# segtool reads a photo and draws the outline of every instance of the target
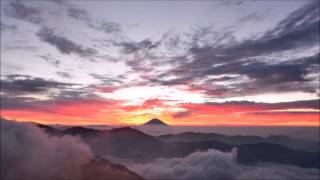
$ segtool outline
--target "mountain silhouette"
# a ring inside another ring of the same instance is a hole
[[[95,179],[96,180],[115,180],[113,179],[122,180],[144,180],[144,178],[143,178],[137,174],[131,171],[123,165],[115,164],[112,162],[106,159],[99,157],[95,157],[91,162],[85,165],[82,172],[83,180]]]
[[[52,135],[58,135],[62,134],[76,136],[80,136],[91,148],[96,155],[104,157],[109,156],[125,159],[130,159],[139,162],[150,162],[158,158],[167,158],[184,157],[196,151],[205,151],[209,149],[216,149],[225,152],[229,152],[233,148],[238,148],[238,162],[242,164],[252,164],[260,162],[271,162],[297,166],[307,168],[319,168],[320,166],[318,159],[320,156],[319,151],[311,152],[297,147],[304,146],[306,150],[319,144],[318,142],[305,142],[301,144],[300,140],[283,136],[257,137],[259,136],[230,136],[213,133],[209,134],[189,132],[180,134],[173,134],[158,136],[152,136],[130,127],[125,127],[108,130],[95,130],[77,127],[58,132]],[[43,129],[48,133],[55,131],[45,126],[37,126]],[[292,146],[293,142],[297,142],[295,146]],[[307,148],[306,144],[310,144],[310,147]]]
[[[69,128],[63,131],[64,135],[65,134],[76,136],[77,135],[83,138],[97,137],[98,136],[104,132],[105,131],[103,131],[81,127],[73,127]]]
[[[154,118],[143,124],[144,125],[150,125],[163,126],[167,126],[169,125],[160,120],[156,118]]]
[[[248,135],[247,136],[241,135],[229,136],[220,134],[212,133],[185,132],[180,134],[170,134],[158,136],[158,139],[165,142],[177,142],[181,141],[186,142],[195,142],[212,141],[216,141],[228,144],[236,145],[255,144],[264,143],[273,144],[277,144],[296,150],[301,150],[311,152],[319,152],[319,142],[314,141],[312,140],[293,138],[281,135],[272,135],[267,137],[263,137]]]

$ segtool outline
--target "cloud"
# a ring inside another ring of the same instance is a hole
[[[95,79],[100,81],[103,85],[108,85],[121,84],[124,82],[121,80],[125,78],[116,77],[113,77],[107,74],[99,74],[91,73],[90,76]]]
[[[190,122],[195,123],[191,120],[196,118],[198,122],[201,121],[205,124],[205,123],[210,124],[211,123],[224,125],[229,123],[236,124],[247,124],[254,123],[255,125],[259,125],[267,123],[277,125],[288,125],[284,123],[287,123],[298,124],[298,122],[313,122],[317,125],[317,121],[314,120],[317,119],[317,111],[319,111],[320,103],[319,99],[313,99],[315,100],[297,101],[278,103],[264,103],[244,101],[218,102],[220,103],[213,102],[199,103],[181,103],[176,106],[180,108],[185,110],[181,112],[191,112],[192,117],[190,121],[189,120],[188,113],[184,113],[170,114],[174,118],[179,118],[186,122]],[[303,116],[299,115],[303,114]]]
[[[91,27],[97,30],[101,30],[108,34],[108,33],[121,32],[122,30],[122,25],[118,23],[114,22],[103,22],[99,24],[90,24],[90,28]]]
[[[162,108],[167,106],[169,106],[165,103],[170,101],[159,99],[148,99],[144,101],[143,102],[143,103],[139,105],[126,105],[121,107],[122,110],[128,111],[132,111],[147,110],[153,110],[160,107]]]
[[[5,32],[6,31],[16,31],[18,29],[17,25],[13,25],[4,23],[0,23],[1,29],[1,31]]]
[[[295,32],[302,32],[298,30],[307,30],[309,29],[314,31],[320,28],[316,28],[317,24],[319,24],[319,19],[320,17],[319,12],[320,4],[319,6],[319,1],[315,0],[312,0],[307,2],[304,6],[296,10],[287,16],[284,20],[279,23],[278,24],[276,28],[270,31],[267,35],[271,35],[278,34],[278,36],[283,36],[281,35],[289,34]],[[303,36],[304,34],[299,34],[299,36]],[[315,38],[312,42],[316,41],[316,39]],[[307,36],[306,36],[306,38],[311,38]],[[308,35],[308,33],[307,33],[304,35]],[[311,31],[307,31],[305,32],[309,32]],[[316,38],[316,36],[313,37]]]
[[[104,179],[135,180],[144,180],[140,176],[130,171],[124,166],[112,163],[112,162],[100,157],[95,156],[88,145],[83,142],[79,137],[71,136],[67,135],[55,136],[48,135],[45,130],[32,123],[24,123],[5,120],[1,118],[1,134],[0,138],[1,142],[1,157],[0,161],[1,165],[1,179],[6,180],[45,180],[86,180],[91,179],[100,180]]]
[[[47,55],[38,55],[36,56],[44,60],[48,63],[57,68],[60,66],[61,62],[61,61],[55,58],[50,54],[45,54]]]
[[[35,24],[39,24],[44,20],[40,17],[41,15],[41,11],[38,9],[37,9],[30,7],[25,6],[21,1],[13,1],[9,3],[7,7],[5,7],[5,14],[9,16]]]
[[[72,41],[62,36],[55,34],[54,30],[46,27],[44,27],[40,29],[40,30],[36,35],[43,41],[57,48],[61,53],[70,55],[71,54],[75,54],[81,57],[85,57],[92,56],[96,55],[98,53],[96,49],[84,47],[83,46]]]
[[[320,107],[320,103],[319,99],[314,99],[316,100],[297,101],[277,103],[262,103],[246,101],[233,101],[220,103],[216,103],[208,102],[204,104],[182,104],[181,107],[189,110],[193,112],[197,112],[201,111],[204,113],[215,112],[215,114],[224,113],[224,109],[225,110],[230,113],[238,112],[245,114],[271,114],[269,115],[276,114],[297,114],[301,113],[308,114],[315,114],[307,110],[318,110]],[[291,113],[290,110],[294,110]]]
[[[214,150],[209,150],[206,152],[199,152],[193,153],[188,156],[184,158],[158,159],[154,162],[142,164],[134,164],[128,168],[130,168],[139,174],[143,175],[146,178],[152,180],[162,180],[166,179],[183,180],[190,180],[199,179],[206,180],[213,179],[213,177],[217,179],[234,179],[237,170],[235,169],[236,165],[236,149],[229,153],[224,153],[220,151]]]
[[[69,79],[73,76],[69,73],[65,72],[58,71],[60,72],[57,72],[55,73],[61,77]]]
[[[70,7],[69,9],[68,7],[67,13],[69,16],[80,21],[83,21],[89,27],[93,28],[93,29],[105,32],[107,34],[116,32],[120,32],[122,31],[122,27],[121,24],[114,22],[105,21],[99,22],[94,21],[87,12],[87,11],[81,8],[77,7]]]
[[[35,99],[30,97],[20,97],[5,95],[1,94],[1,110],[12,109],[20,110],[29,109],[35,109],[40,110],[40,108],[36,106],[36,103],[34,103]]]
[[[90,18],[87,12],[83,9],[75,7],[70,7],[69,9],[68,7],[67,13],[69,16],[75,19],[80,20],[87,22],[90,22]]]
[[[299,180],[303,179],[308,180],[314,180],[319,178],[319,171],[316,169],[306,169],[293,166],[289,166],[273,164],[263,164],[255,167],[243,167],[244,171],[238,178],[238,180],[253,180],[257,179],[266,180]]]
[[[98,92],[109,93],[113,93],[115,91],[119,89],[119,87],[113,86],[108,86],[104,87],[98,87],[97,90]]]
[[[232,31],[224,30],[223,33],[214,31],[209,27],[204,27],[198,29],[187,37],[181,38],[179,41],[187,42],[188,46],[187,50],[183,56],[171,58],[169,62],[173,68],[160,74],[154,74],[149,79],[150,83],[165,85],[185,85],[189,86],[194,83],[195,87],[200,85],[205,94],[212,96],[229,96],[249,94],[256,94],[268,92],[282,92],[295,91],[314,92],[318,87],[317,78],[311,75],[319,72],[319,52],[309,53],[298,57],[294,55],[297,52],[301,53],[307,48],[314,48],[319,46],[319,6],[318,1],[309,1],[306,5],[290,14],[272,29],[258,36],[239,41],[235,40]],[[216,83],[217,76],[233,76],[229,79],[226,79],[220,83]],[[209,85],[203,87],[203,82],[213,82]],[[288,57],[287,53],[293,54]],[[280,53],[283,57],[278,57]],[[175,75],[174,79],[171,75]]]
[[[172,115],[173,118],[185,118],[191,116],[192,112],[193,111],[180,111],[182,112],[178,112]]]
[[[26,76],[15,74],[13,75],[6,76],[6,79],[1,79],[1,92],[11,94],[15,93],[16,94],[36,93],[40,92],[44,92],[48,90],[49,89],[54,88],[58,89],[70,87],[76,84],[68,83],[64,83],[55,81],[47,80],[42,78],[36,77]]]
[[[83,165],[87,164],[93,157],[89,147],[82,142],[77,138],[69,136],[57,137],[50,137],[40,129],[31,124],[12,122],[4,120],[1,120],[1,177],[4,179],[62,179],[80,179],[82,171]]]
[[[304,67],[299,64],[286,64],[268,65],[264,63],[252,63],[252,64],[245,66],[244,65],[242,69],[240,68],[239,67],[240,74],[247,75],[249,78],[254,79],[257,81],[262,81],[261,85],[262,84],[282,83],[285,82],[300,82],[309,81],[303,77],[307,74],[307,70]]]
[[[301,111],[298,110],[294,111],[287,111],[283,110],[285,111],[272,111],[256,112],[250,113],[248,114],[263,115],[279,115],[283,114],[288,115],[288,114],[299,115],[309,114],[310,116],[310,114],[319,115],[319,111],[307,111],[309,110]]]
[[[85,86],[77,84],[59,82],[47,80],[40,78],[36,78],[25,75],[8,75],[5,79],[1,79],[1,115],[7,118],[20,119],[38,121],[58,121],[63,122],[70,121],[70,118],[83,119],[91,119],[96,121],[100,118],[102,113],[105,113],[111,115],[115,114],[115,109],[119,109],[121,102],[119,101],[106,99],[96,94],[96,87]]]
[[[89,93],[85,90],[62,90],[56,94],[46,94],[48,97],[48,99],[38,99],[37,97],[23,96],[17,96],[17,94],[10,94],[6,93],[1,95],[1,110],[28,110],[38,112],[44,112],[55,113],[58,115],[63,112],[60,108],[64,107],[68,107],[73,105],[86,106],[90,110],[95,111],[91,113],[97,113],[107,104],[114,104],[104,99]],[[74,111],[76,114],[81,112]],[[31,94],[23,94],[25,95],[29,95]],[[89,108],[93,106],[95,108]],[[31,95],[34,95],[32,92]],[[100,107],[98,106],[100,103]]]
[[[154,42],[149,39],[146,39],[139,42],[128,42],[114,43],[114,45],[119,46],[121,47],[121,51],[125,54],[128,54],[137,52],[145,50],[150,50],[155,48],[159,46],[160,45],[160,41]]]
[[[183,56],[171,58],[170,62],[173,68],[160,74],[156,74],[149,78],[151,83],[163,85],[185,85],[189,86],[194,82],[199,82],[193,85],[198,87],[201,83],[211,81],[211,85],[201,87],[208,96],[214,95],[227,96],[256,94],[268,92],[285,92],[294,91],[315,92],[318,87],[317,79],[313,75],[318,73],[319,65],[319,52],[307,53],[301,56],[295,56],[296,52],[302,52],[307,49],[319,47],[319,6],[318,1],[309,1],[306,5],[290,14],[272,29],[258,36],[239,41],[235,40],[232,31],[216,32],[209,27],[205,28],[201,28],[193,33],[189,34],[190,37],[185,37],[180,40],[188,44],[187,50]],[[232,78],[216,83],[215,78],[218,76],[232,76]],[[171,77],[175,74],[175,78]]]
[[[267,11],[263,13],[253,12],[249,13],[246,15],[240,18],[239,17],[239,21],[244,22],[253,21],[257,22],[263,20],[266,16],[268,12],[269,11]]]
[[[315,109],[319,108],[319,103],[320,103],[319,99],[315,99],[315,100],[294,101],[290,102],[269,103],[263,103],[247,101],[229,101],[222,103],[216,103],[208,102],[204,104],[215,106],[222,106],[226,105],[237,106],[255,106],[261,108],[270,110],[279,109],[292,109],[303,108],[307,109],[310,108]]]
[[[94,94],[93,88],[88,87],[84,87],[79,84],[69,83],[60,82],[27,75],[11,74],[12,75],[3,76],[1,80],[1,109],[20,110],[43,111],[53,113],[55,108],[61,105],[65,105],[79,103],[95,103],[99,102],[102,103],[106,103],[106,100]]]
[[[247,1],[243,0],[228,0],[220,2],[221,5],[228,6],[241,6],[247,3]]]
[[[256,179],[275,180],[297,180],[302,179],[315,180],[319,178],[319,171],[316,169],[305,169],[293,166],[289,166],[273,164],[259,164],[255,166],[248,166],[237,164],[237,156],[236,149],[234,149],[230,152],[223,152],[211,149],[205,152],[195,152],[183,158],[158,159],[153,162],[145,163],[144,164],[136,163],[129,164],[128,167],[146,178],[152,180],[163,180],[167,179],[178,180],[192,180],[196,179],[207,180],[217,179],[226,180],[252,180]]]

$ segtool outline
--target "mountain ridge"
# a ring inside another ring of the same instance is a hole
[[[310,152],[288,147],[288,144],[278,140],[278,142],[272,139],[276,137],[266,138],[255,136],[230,136],[212,133],[213,134],[192,133],[192,132],[173,135],[155,136],[149,135],[129,127],[125,127],[121,128],[117,128],[105,131],[97,136],[90,138],[85,141],[97,155],[102,156],[112,156],[125,159],[132,160],[139,162],[146,162],[151,161],[157,158],[165,158],[184,157],[195,151],[205,151],[209,149],[216,149],[224,152],[228,152],[233,148],[238,148],[238,162],[244,164],[252,164],[260,162],[272,162],[291,165],[308,168],[320,168],[319,162],[317,160],[319,157],[319,151],[315,152]],[[85,140],[85,138],[80,134],[73,134],[75,135],[79,135]],[[40,128],[45,128],[41,126],[37,126]],[[63,132],[61,133],[67,135],[67,133]],[[294,142],[295,138],[291,140]]]

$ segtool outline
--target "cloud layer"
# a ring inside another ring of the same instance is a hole
[[[1,177],[5,179],[46,179],[51,180],[68,178],[69,179],[81,179],[81,175],[83,166],[88,163],[94,156],[88,146],[83,143],[77,138],[69,136],[57,137],[50,137],[40,129],[31,124],[23,123],[19,123],[2,120],[1,121]]]
[[[183,158],[159,159],[153,162],[145,164],[132,164],[128,166],[134,171],[148,179],[153,180],[163,180],[167,179],[178,180],[195,180],[193,179],[206,180],[218,179],[225,180],[253,180],[257,179],[266,180],[298,180],[302,179],[315,180],[319,178],[319,171],[316,169],[305,169],[292,166],[279,165],[275,164],[259,164],[255,166],[247,166],[241,165],[236,162],[236,148],[231,151],[226,153],[215,150],[209,150],[205,152],[195,152]]]

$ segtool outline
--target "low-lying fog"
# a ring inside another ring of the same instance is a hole
[[[285,135],[291,137],[298,138],[315,140],[319,141],[319,136],[320,131],[318,127],[301,127],[269,126],[210,126],[206,127],[202,126],[180,126],[158,127],[135,126],[135,128],[148,134],[153,135],[175,134],[179,133],[188,132],[214,133],[228,135],[253,135],[266,137],[272,135]]]
[[[150,135],[155,136],[170,134],[175,134],[187,132],[212,133],[234,136],[232,135],[253,135],[265,137],[272,135],[283,135],[295,138],[307,139],[319,141],[320,131],[319,127],[294,126],[130,126],[145,133]],[[115,126],[93,125],[88,125],[87,128],[103,130],[104,129],[111,129],[120,127],[122,126]],[[65,129],[69,127],[65,126],[57,126],[53,126],[59,129]]]

